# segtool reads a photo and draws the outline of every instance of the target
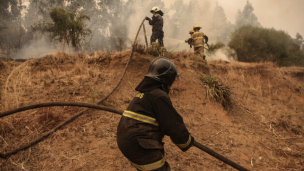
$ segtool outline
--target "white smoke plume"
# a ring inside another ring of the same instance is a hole
[[[73,49],[68,47],[65,47],[60,44],[56,43],[52,43],[48,38],[40,38],[42,39],[37,39],[30,42],[30,44],[27,44],[20,50],[18,52],[14,57],[16,59],[24,59],[37,58],[42,57],[46,55],[58,52],[73,53],[75,53]]]
[[[207,51],[206,56],[206,60],[209,61],[218,60],[222,60],[230,62],[237,59],[237,56],[234,50],[231,49],[227,46],[223,46],[225,47],[215,50],[215,52],[209,53]]]

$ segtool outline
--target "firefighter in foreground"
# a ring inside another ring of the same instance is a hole
[[[202,32],[200,32],[201,27],[198,25],[197,25],[193,27],[194,32],[192,36],[194,49],[194,54],[199,54],[205,61],[204,48],[204,42],[208,43],[208,37]],[[204,41],[205,39],[205,42]]]
[[[137,87],[135,90],[140,92],[131,102],[127,109],[124,112],[117,129],[117,142],[119,148],[125,157],[129,159],[132,165],[139,170],[145,170],[166,171],[170,170],[169,164],[165,161],[164,154],[164,144],[162,140],[165,135],[169,136],[174,143],[184,152],[188,150],[192,146],[194,139],[187,130],[182,118],[173,106],[168,94],[173,83],[179,75],[175,66],[168,58],[162,57],[158,57],[153,60],[149,67],[148,73]]]
[[[190,36],[191,37],[187,39],[186,38],[185,43],[187,43],[191,46],[189,47],[192,48],[193,42],[192,36],[194,32],[194,30],[190,30],[189,32]]]
[[[155,46],[156,42],[156,38],[161,47],[164,47],[163,38],[164,38],[163,23],[163,19],[162,17],[164,13],[161,11],[159,7],[153,7],[150,12],[154,15],[153,16],[151,20],[149,17],[146,17],[146,20],[148,20],[150,25],[152,26],[152,33],[150,41],[152,46]]]

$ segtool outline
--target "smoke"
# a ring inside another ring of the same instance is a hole
[[[85,52],[89,52],[106,49],[108,51],[121,50],[127,47],[131,47],[131,43],[134,39],[138,29],[145,16],[152,17],[150,10],[154,5],[160,7],[164,13],[164,39],[165,47],[170,51],[187,51],[191,50],[184,40],[189,38],[188,30],[191,30],[194,25],[199,25],[202,27],[202,31],[209,37],[209,42],[214,43],[223,37],[224,31],[230,29],[226,28],[226,21],[217,26],[213,24],[219,21],[222,22],[219,18],[224,16],[215,15],[215,8],[211,7],[211,3],[207,1],[203,1],[193,0],[187,3],[183,0],[177,0],[165,9],[166,2],[163,0],[149,0],[145,1],[125,0],[114,0],[105,2],[92,0],[88,1],[85,1],[82,11],[92,19],[85,24],[93,31],[92,35],[87,38],[83,44],[83,48]],[[36,58],[46,54],[59,51],[58,46],[52,46],[48,39],[32,41],[21,49],[15,57],[24,59],[30,57]],[[152,32],[152,27],[145,20],[146,35],[149,43]],[[138,38],[141,43],[145,42],[143,29],[142,28]],[[28,23],[32,23],[31,19],[27,20],[24,20],[24,24]],[[227,40],[223,40],[224,44]],[[69,49],[65,51],[71,52]],[[30,14],[34,16],[36,14]]]
[[[209,53],[207,51],[206,56],[206,60],[209,61],[218,60],[222,60],[230,62],[237,59],[237,56],[234,50],[231,49],[227,46],[223,46],[225,47],[215,50],[215,52]]]
[[[205,33],[209,38],[209,44],[220,42],[228,44],[230,35],[235,29],[234,20],[239,9],[243,9],[246,4],[246,0],[235,0],[231,1],[219,0],[216,2],[208,0],[201,1],[197,0],[113,0],[109,1],[93,0],[85,1],[71,1],[65,4],[72,6],[79,2],[82,4],[81,12],[89,16],[91,20],[85,23],[89,26],[94,33],[86,39],[82,44],[82,52],[91,52],[99,50],[115,51],[130,47],[131,43],[134,39],[140,24],[146,16],[151,17],[150,9],[155,6],[160,7],[164,13],[164,44],[168,51],[188,51],[192,49],[183,41],[189,37],[188,31],[192,29],[194,25],[199,25],[202,27],[201,31]],[[303,22],[298,22],[299,11],[302,9],[300,4],[304,3],[300,0],[295,0],[295,4],[282,0],[275,1],[271,0],[266,2],[261,0],[254,0],[252,4],[259,20],[261,19],[261,24],[269,27],[278,25],[279,21],[289,22],[278,29],[294,25],[290,22],[295,22],[303,28]],[[48,39],[31,41],[28,39],[22,47],[16,58],[38,57],[48,53],[60,51],[59,45],[53,46]],[[35,1],[28,1],[23,4],[27,6],[22,24],[28,27],[44,16],[38,16],[37,4],[29,4]],[[145,20],[148,42],[150,42],[151,30],[151,26]],[[143,30],[139,34],[139,39],[141,43],[145,42]],[[285,17],[283,20],[279,17],[264,17],[273,15],[273,11],[277,14]],[[296,14],[291,15],[290,8],[293,8],[297,10]],[[224,53],[217,52],[221,57]],[[278,6],[282,7],[285,10],[280,10]],[[11,36],[6,36],[12,39],[16,39]],[[292,33],[297,28],[293,27]],[[282,5],[287,3],[291,6]],[[56,5],[53,4],[49,9]],[[270,22],[266,21],[271,18]]]
[[[74,50],[72,48],[66,47],[64,48],[61,44],[55,43],[51,43],[51,41],[47,38],[43,38],[45,37],[31,41],[29,44],[24,45],[23,48],[20,49],[14,57],[14,59],[24,59],[37,58],[42,57],[46,55],[58,52],[73,53],[74,53]]]
[[[215,43],[220,41],[224,43],[228,42],[229,35],[232,30],[231,23],[227,21],[224,11],[218,6],[213,7],[209,1],[203,1],[193,0],[187,3],[182,0],[176,0],[168,5],[169,2],[165,2],[167,3],[166,9],[164,1],[157,0],[159,2],[148,1],[148,3],[140,3],[133,1],[128,0],[131,2],[126,8],[130,8],[130,10],[134,12],[127,16],[128,19],[126,25],[128,32],[129,30],[128,39],[133,40],[140,24],[143,19],[147,16],[152,17],[150,10],[153,6],[159,6],[164,13],[163,20],[164,18],[164,43],[167,50],[172,51],[190,51],[189,45],[185,43],[185,40],[190,37],[189,31],[192,30],[194,25],[199,25],[202,27],[201,31],[205,33],[209,38],[209,43]],[[151,27],[146,20],[145,23],[146,28],[148,41],[150,42],[151,31]],[[140,42],[144,42],[144,38],[142,30],[138,38]]]

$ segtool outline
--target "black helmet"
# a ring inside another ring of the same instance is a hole
[[[179,75],[175,66],[168,58],[164,57],[158,57],[153,60],[149,67],[148,73],[146,76],[146,77],[150,77],[170,87],[173,83],[174,82],[176,77],[179,77]]]

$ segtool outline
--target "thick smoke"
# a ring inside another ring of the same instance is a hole
[[[164,6],[168,3],[163,0],[114,0],[110,1],[91,0],[87,1],[83,1],[81,10],[79,11],[89,16],[92,19],[85,24],[92,30],[92,35],[86,38],[82,43],[82,47],[81,51],[90,53],[98,50],[109,51],[119,51],[131,46],[131,43],[134,39],[140,24],[146,16],[151,17],[150,9],[154,6],[160,7],[164,13],[164,32],[165,36],[164,40],[165,46],[168,51],[192,51],[189,46],[185,43],[185,39],[190,38],[188,32],[192,29],[194,25],[200,25],[202,30],[209,38],[209,44],[219,42],[227,43],[229,39],[229,35],[233,30],[232,24],[227,21],[223,8],[213,2],[206,1],[192,0],[187,3],[183,0],[176,0],[168,6]],[[16,58],[38,57],[63,49],[60,44],[51,46],[48,39],[32,41],[23,47],[16,56]],[[34,22],[30,18],[36,18],[37,13],[28,11],[28,14],[24,20],[24,25],[28,26]],[[151,26],[145,21],[148,42],[150,42],[151,30]],[[143,44],[145,40],[143,30],[140,31],[139,40]],[[73,2],[66,4],[72,6]],[[69,49],[68,52],[74,52]]]
[[[200,25],[202,30],[209,38],[209,44],[220,42],[227,44],[229,40],[230,33],[234,31],[237,26],[243,22],[248,21],[246,18],[242,20],[242,16],[247,16],[246,11],[250,11],[254,9],[244,10],[249,1],[237,0],[227,2],[224,0],[218,0],[218,5],[216,2],[208,0],[201,1],[197,0],[104,0],[74,0],[70,1],[58,0],[49,1],[45,0],[35,1],[37,0],[27,0],[21,2],[27,7],[21,12],[22,16],[22,25],[18,20],[14,20],[16,31],[13,29],[6,29],[10,32],[15,32],[17,33],[4,34],[4,38],[1,37],[0,42],[8,39],[7,49],[2,43],[1,47],[3,52],[11,57],[15,53],[15,49],[23,48],[16,57],[39,56],[38,54],[48,51],[52,52],[60,50],[61,44],[56,45],[55,48],[49,44],[47,39],[43,44],[40,39],[32,40],[29,38],[24,37],[25,30],[30,31],[30,26],[40,20],[50,23],[50,17],[48,16],[49,10],[55,7],[61,7],[63,8],[79,6],[81,7],[78,12],[89,16],[92,19],[85,24],[92,30],[92,35],[81,42],[81,51],[90,53],[98,50],[107,51],[119,51],[131,47],[131,43],[134,39],[140,24],[145,16],[152,17],[150,10],[154,5],[160,7],[164,13],[164,30],[165,34],[164,43],[168,51],[192,51],[184,40],[190,37],[188,33],[194,25]],[[252,2],[252,6],[255,7],[253,12],[259,11],[259,15],[254,15],[249,13],[253,22],[258,23],[257,18],[261,18],[263,26],[267,17],[260,16],[263,14],[272,15],[265,8],[270,9],[271,4],[275,5],[287,3],[283,0],[278,0],[278,4],[273,0],[267,2],[260,0],[256,0]],[[289,23],[284,25],[293,25],[289,22],[299,21],[297,17],[290,19],[285,18],[291,13],[285,15],[285,11],[290,8],[283,5],[286,10],[282,11],[278,14],[285,16],[284,21],[279,17],[271,19],[287,22]],[[148,42],[150,42],[151,28],[146,20],[145,23],[147,34]],[[297,2],[291,4],[298,12],[301,5],[295,5],[304,3],[300,0],[294,0]],[[144,43],[143,31],[140,32],[139,37],[140,42]],[[22,52],[31,52],[34,50],[38,52],[32,55],[22,54]],[[228,10],[233,8],[233,11],[224,11],[223,5]],[[27,29],[20,30],[20,24]],[[234,11],[233,17],[235,21],[231,19],[231,13]],[[260,6],[265,3],[270,4],[266,6]],[[0,22],[0,30],[3,29]],[[229,19],[229,21],[226,16],[226,12]],[[39,43],[39,48],[36,47]]]
[[[177,0],[172,3],[166,8],[163,7],[162,10],[165,13],[163,17],[164,21],[164,35],[165,33],[164,42],[165,46],[168,51],[193,51],[185,41],[186,39],[190,37],[189,32],[193,27],[195,25],[199,25],[202,27],[201,31],[205,33],[209,38],[209,44],[214,43],[220,42],[227,43],[229,39],[229,35],[234,29],[231,23],[227,21],[223,8],[217,5],[212,4],[208,1],[201,1],[193,0],[186,4],[183,0]],[[131,40],[135,37],[138,27],[145,16],[151,17],[150,9],[154,6],[159,6],[163,4],[157,4],[141,3],[135,2],[129,5],[133,12],[129,17],[127,27],[129,31],[129,36],[128,36]],[[211,57],[207,56],[207,60],[211,60],[220,59],[228,61],[232,59],[230,56],[232,50],[226,50],[230,47],[226,47],[223,49],[218,51],[210,56]],[[150,43],[151,27],[146,20],[145,24],[147,31],[148,40]],[[140,33],[139,38],[140,42],[144,43],[143,33]]]

